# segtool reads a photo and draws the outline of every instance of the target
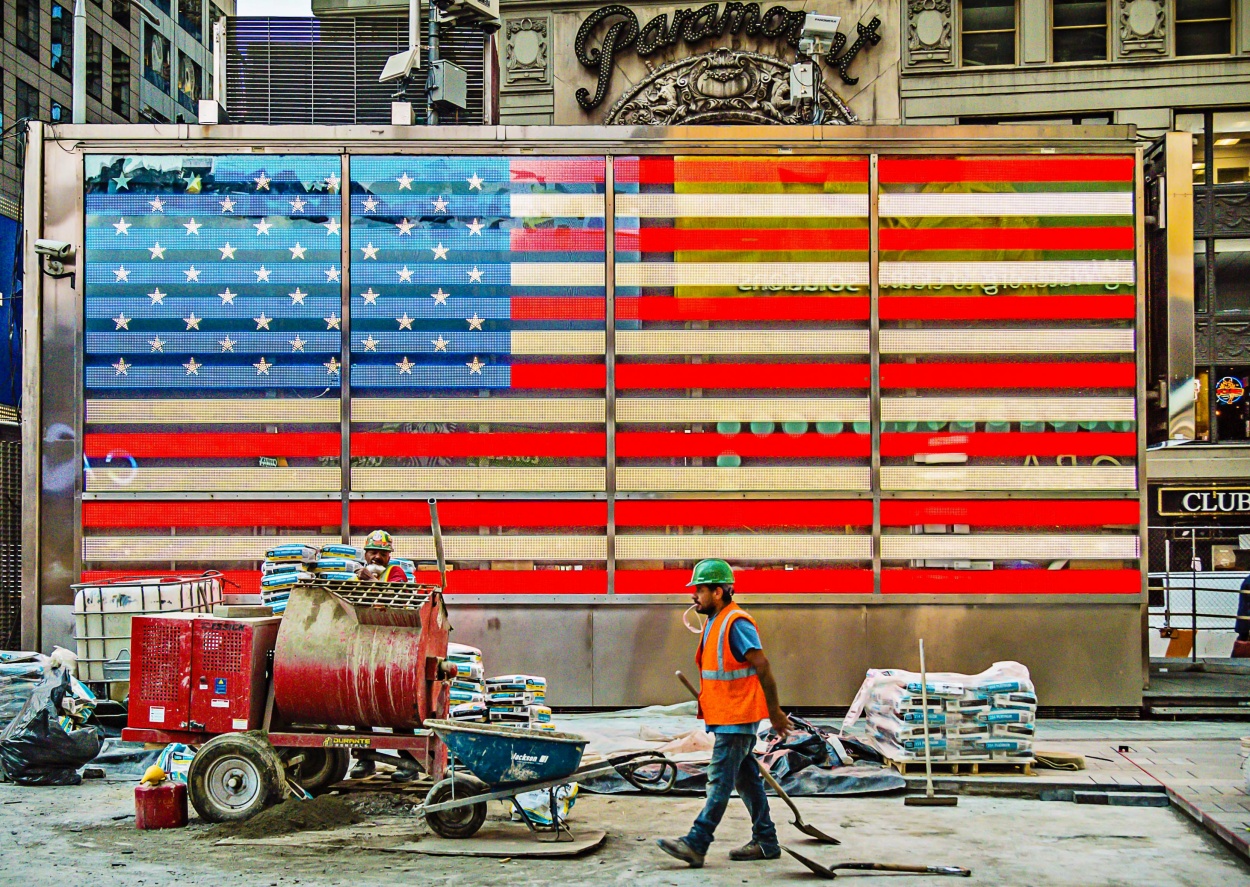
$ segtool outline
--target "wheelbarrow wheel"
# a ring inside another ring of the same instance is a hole
[[[350,764],[350,753],[345,749],[309,747],[311,748],[283,748],[279,753],[284,763],[302,752],[305,759],[293,768],[287,768],[297,783],[313,796],[324,793],[346,777]]]
[[[483,801],[452,809],[429,813],[425,813],[426,821],[434,832],[444,838],[459,839],[472,837],[481,828],[487,817],[487,803]],[[442,780],[431,789],[425,800],[425,805],[433,805],[459,798],[472,796],[481,790],[478,785],[466,779],[457,777]]]
[[[280,797],[282,785],[282,764],[276,752],[264,739],[245,733],[219,734],[199,748],[188,771],[188,793],[190,801],[202,819],[214,823],[246,820]]]

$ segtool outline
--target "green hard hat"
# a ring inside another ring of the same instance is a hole
[[[691,580],[686,587],[704,585],[732,585],[734,580],[732,568],[723,560],[715,558],[700,560],[694,567]]]

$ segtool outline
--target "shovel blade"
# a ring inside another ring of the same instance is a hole
[[[799,854],[792,850],[788,847],[783,845],[782,849],[798,861],[815,874],[824,879],[831,880],[837,877],[836,872],[828,868],[813,860]]]
[[[815,827],[798,820],[791,822],[794,828],[806,835],[822,843],[834,845],[840,845],[840,840],[824,833]]]

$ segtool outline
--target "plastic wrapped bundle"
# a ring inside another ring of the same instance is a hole
[[[39,683],[51,668],[51,660],[47,656],[34,652],[20,652],[0,651],[0,729],[4,728],[21,710]]]
[[[355,561],[360,563],[364,563],[364,550],[356,546],[331,543],[320,546],[320,556],[323,558],[342,558]]]
[[[480,649],[462,644],[448,643],[448,660],[456,666],[457,674],[450,683],[451,717],[456,720],[479,722],[487,722],[489,718],[489,710],[486,698],[486,689],[483,677],[484,672],[483,659]]]
[[[278,545],[266,552],[266,559],[271,562],[301,562],[307,565],[312,565],[318,557],[318,549],[313,546],[296,543]]]

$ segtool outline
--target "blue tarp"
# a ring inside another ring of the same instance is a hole
[[[0,403],[17,407],[19,403],[22,385],[21,351],[22,309],[21,228],[20,223],[0,215]]]

